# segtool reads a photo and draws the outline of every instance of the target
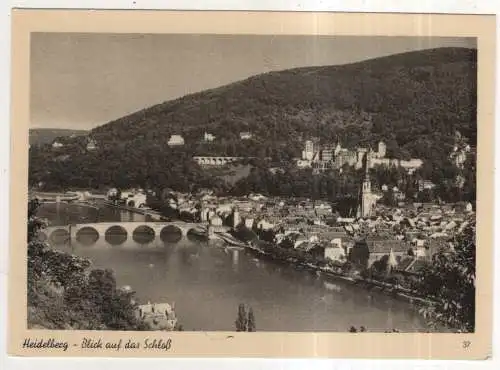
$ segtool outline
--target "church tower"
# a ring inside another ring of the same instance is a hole
[[[369,172],[368,155],[365,155],[363,163],[365,174],[362,185],[361,189],[360,200],[360,208],[358,214],[359,217],[370,217],[372,209],[372,199],[373,199],[371,191],[371,182]]]

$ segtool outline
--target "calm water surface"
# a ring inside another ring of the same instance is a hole
[[[425,323],[412,306],[379,293],[372,292],[308,272],[300,271],[268,261],[259,261],[245,251],[235,252],[210,242],[183,239],[177,243],[164,242],[158,237],[148,242],[137,243],[130,237],[120,246],[112,246],[101,237],[96,243],[89,245],[72,242],[72,250],[69,245],[54,245],[55,248],[71,251],[76,254],[90,259],[96,268],[113,268],[119,285],[131,285],[140,302],[174,302],[180,322],[186,330],[233,330],[239,303],[253,307],[258,331],[346,331],[351,326],[365,326],[370,331],[383,331],[394,328],[410,332],[427,330]],[[39,216],[47,218],[52,225],[106,221],[145,221],[145,216],[107,208],[94,209],[88,207],[46,204],[39,209]]]

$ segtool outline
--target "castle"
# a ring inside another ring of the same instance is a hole
[[[301,168],[312,168],[317,172],[332,169],[340,169],[345,165],[359,169],[363,167],[364,161],[366,157],[368,169],[378,165],[387,167],[392,166],[405,168],[408,172],[412,173],[422,165],[423,161],[419,159],[402,160],[398,159],[386,158],[386,153],[387,149],[386,144],[382,141],[378,142],[377,151],[361,147],[352,150],[342,147],[339,141],[334,147],[330,145],[319,145],[318,141],[308,140],[305,143],[301,158],[297,160],[297,166]]]

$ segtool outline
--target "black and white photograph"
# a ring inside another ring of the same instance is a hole
[[[27,328],[41,330],[398,333],[474,333],[476,308],[476,164],[477,138],[477,38],[376,36],[59,33],[31,33],[30,43],[29,166],[27,273]]]

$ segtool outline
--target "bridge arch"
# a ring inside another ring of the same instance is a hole
[[[152,242],[155,238],[155,233],[154,229],[149,226],[145,225],[141,225],[136,228],[135,229],[132,234],[132,237],[134,241],[140,244],[146,244]]]
[[[191,228],[187,231],[186,236],[186,238],[191,241],[201,241],[206,240],[206,236],[201,234],[200,232],[196,231],[196,229],[192,228]]]
[[[99,232],[93,227],[91,226],[85,226],[81,228],[76,232],[76,240],[83,245],[88,246],[94,244],[99,240],[100,236]]]
[[[126,229],[123,227],[119,225],[114,225],[110,227],[105,231],[105,240],[110,244],[114,246],[117,246],[122,244],[126,241],[128,237],[128,233]]]
[[[163,227],[160,232],[160,239],[164,242],[176,243],[180,241],[183,237],[183,233],[181,229],[177,226],[173,225],[168,225],[164,227]]]
[[[37,232],[36,237],[38,240],[42,242],[46,242],[48,240],[48,236],[46,231],[41,230]]]
[[[67,229],[61,228],[57,228],[49,235],[49,240],[53,243],[57,245],[65,244],[70,238],[70,234]]]

